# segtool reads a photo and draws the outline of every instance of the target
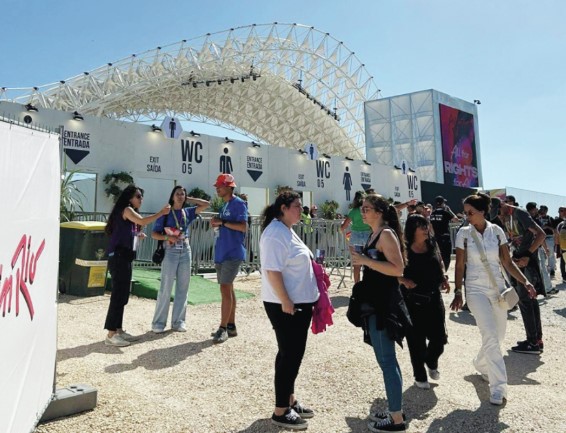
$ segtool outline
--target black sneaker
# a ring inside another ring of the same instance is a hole
[[[380,421],[389,417],[389,412],[387,411],[379,411],[372,414],[370,413],[368,417],[370,420],[375,421]],[[403,421],[406,421],[406,416],[403,412],[402,417],[403,417]]]
[[[214,344],[219,344],[224,342],[228,340],[228,335],[227,330],[221,327],[219,327],[217,331],[213,334],[213,340],[212,340]]]
[[[524,341],[511,348],[512,351],[517,353],[532,354],[539,354],[541,353],[540,348],[537,344],[532,344],[527,341]]]
[[[235,325],[228,325],[227,328],[227,333],[229,337],[236,337],[238,334],[237,329]]]
[[[297,400],[296,399],[294,403],[291,407],[291,409],[295,411],[300,417],[304,419],[313,418],[314,416],[314,411],[304,406]]]
[[[271,418],[273,424],[282,427],[294,430],[303,430],[307,429],[308,425],[307,421],[301,418],[292,408],[288,408],[284,414],[280,416],[273,414]]]
[[[406,426],[405,422],[400,423],[395,425],[390,415],[387,418],[372,422],[368,423],[368,427],[370,431],[379,433],[382,432],[393,432],[406,431]]]
[[[544,344],[542,338],[540,341],[539,339],[537,343],[540,350],[540,353],[543,353],[544,348]],[[528,344],[528,341],[526,340],[522,341],[517,341],[517,345],[524,345]]]

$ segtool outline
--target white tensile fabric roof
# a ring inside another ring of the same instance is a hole
[[[377,98],[379,91],[364,66],[345,45],[328,34],[304,25],[275,23],[266,25],[254,25],[236,28],[183,41],[128,57],[60,82],[27,89],[0,89],[0,98],[48,108],[140,122],[160,120],[167,116],[218,125],[237,131],[257,141],[276,146],[301,149],[308,143],[315,143],[321,152],[361,159],[365,159],[364,102]]]

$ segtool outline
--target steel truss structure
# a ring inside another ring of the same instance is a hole
[[[364,102],[378,97],[379,90],[361,62],[344,44],[328,34],[304,25],[272,23],[234,28],[157,48],[113,62],[93,70],[60,82],[26,89],[0,89],[0,99],[42,107],[138,122],[155,121],[169,116],[221,126],[241,133],[254,140],[277,146],[300,149],[307,143],[315,143],[322,152],[359,159],[365,159]]]

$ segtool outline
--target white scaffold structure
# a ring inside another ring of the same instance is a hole
[[[77,76],[59,82],[31,88],[0,88],[0,99],[36,106],[137,122],[150,122],[172,116],[185,120],[212,124],[236,131],[257,141],[276,146],[301,149],[308,143],[315,143],[321,152],[365,160],[364,102],[378,98],[379,90],[361,62],[344,44],[328,34],[305,25],[272,23],[235,28],[160,47],[116,61]]]

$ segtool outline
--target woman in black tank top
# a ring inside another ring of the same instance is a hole
[[[402,407],[402,377],[395,353],[395,341],[401,342],[400,334],[392,335],[391,319],[400,317],[399,307],[403,302],[397,278],[401,276],[404,268],[402,249],[402,234],[396,209],[381,196],[371,193],[366,198],[361,209],[363,221],[371,227],[372,233],[361,255],[352,250],[352,265],[363,265],[362,292],[363,301],[371,304],[376,312],[369,316],[364,329],[369,335],[377,361],[382,371],[388,404],[388,411],[370,414],[371,423],[367,426],[373,432],[406,431]],[[394,326],[393,332],[399,329]]]
[[[441,289],[450,290],[447,280],[444,276],[444,266],[437,246],[430,232],[430,224],[425,217],[416,214],[408,217],[405,227],[405,234],[408,263],[404,271],[404,275],[399,280],[404,297],[411,316],[413,327],[407,331],[407,339],[416,386],[422,389],[429,389],[430,385],[428,381],[427,372],[431,379],[438,380],[440,374],[438,370],[438,360],[444,350],[444,346],[447,342],[447,337],[445,323],[445,310],[441,295]]]

